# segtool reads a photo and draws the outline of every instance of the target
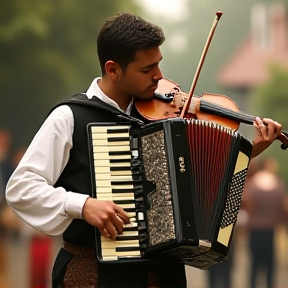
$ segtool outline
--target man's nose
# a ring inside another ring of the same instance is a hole
[[[158,81],[162,79],[163,79],[163,75],[159,66],[157,69],[157,72],[153,78],[153,80]]]

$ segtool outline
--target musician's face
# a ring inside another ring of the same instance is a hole
[[[135,61],[129,63],[125,70],[121,74],[119,78],[118,87],[121,91],[127,94],[137,98],[146,99],[153,98],[154,92],[157,88],[157,84],[159,80],[163,78],[162,72],[159,67],[159,64],[162,59],[162,55],[160,51],[159,47],[155,47],[148,50],[140,51],[136,52],[135,57]]]

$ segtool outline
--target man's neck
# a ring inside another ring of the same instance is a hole
[[[119,91],[120,90],[115,89],[113,85],[108,83],[108,80],[102,78],[98,80],[98,83],[99,87],[105,95],[114,101],[118,104],[121,110],[125,111],[132,100],[132,97],[125,95]]]

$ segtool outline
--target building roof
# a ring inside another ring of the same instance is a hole
[[[273,6],[269,8],[261,4],[252,8],[251,19],[251,30],[249,34],[229,60],[222,66],[217,74],[217,81],[222,85],[233,87],[243,87],[248,88],[265,81],[269,80],[269,73],[268,66],[272,63],[276,63],[288,68],[288,45],[287,16],[284,7],[281,5]]]

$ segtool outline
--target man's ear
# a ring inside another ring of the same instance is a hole
[[[106,74],[110,76],[111,79],[116,80],[120,77],[122,71],[121,70],[120,66],[115,62],[111,60],[110,60],[106,62],[105,65]]]

